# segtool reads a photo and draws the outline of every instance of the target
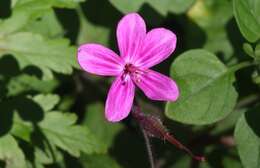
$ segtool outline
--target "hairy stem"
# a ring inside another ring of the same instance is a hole
[[[146,146],[149,159],[150,165],[151,168],[155,168],[154,161],[154,160],[151,144],[149,138],[147,134],[143,128],[141,127],[140,127],[142,131],[144,138]]]

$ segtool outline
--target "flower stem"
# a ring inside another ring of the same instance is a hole
[[[145,142],[148,155],[150,166],[150,168],[155,168],[153,152],[152,149],[152,145],[151,145],[149,137],[146,131],[139,122],[136,123],[138,123],[141,130],[143,134]],[[132,109],[132,113],[134,118],[137,119],[138,117],[134,114],[139,114],[140,116],[141,110],[140,112],[140,107],[136,100],[134,100],[134,105]]]
[[[149,159],[150,165],[151,168],[155,168],[154,161],[153,153],[152,148],[149,137],[148,136],[144,129],[141,127],[140,127],[142,131],[145,141],[146,146]]]

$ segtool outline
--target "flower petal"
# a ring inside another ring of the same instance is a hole
[[[77,55],[78,62],[82,68],[83,69],[88,72],[91,73],[99,75],[108,76],[115,76],[119,74],[123,71],[123,62],[121,58],[111,50],[101,45],[97,44],[84,44],[79,47],[78,52],[78,57]]]
[[[142,75],[138,76],[138,80],[135,80],[136,85],[144,92],[147,97],[153,100],[170,101],[176,101],[179,95],[179,91],[177,86],[175,82],[170,78],[164,75],[159,73],[152,70],[147,69]]]
[[[121,120],[127,117],[131,110],[131,109],[133,102],[135,90],[135,88],[134,84],[130,78],[124,81],[122,80],[121,76],[118,76],[113,83],[109,91],[108,96],[106,101],[105,114],[107,119],[112,122],[116,122]]]
[[[118,24],[117,29],[117,39],[120,52],[121,56],[125,61],[127,63],[131,62],[134,57],[138,56],[139,51],[146,34],[146,26],[144,21],[140,15],[136,13],[130,13],[122,18]]]
[[[144,40],[141,51],[138,58],[134,61],[136,66],[142,67],[145,68],[149,68],[161,62],[170,56],[173,51],[175,50],[176,46],[176,41],[177,39],[175,34],[169,30],[162,28],[157,28],[148,32]]]

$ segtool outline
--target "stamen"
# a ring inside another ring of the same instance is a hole
[[[141,83],[141,75],[142,75],[146,72],[142,70],[141,70],[137,67],[136,67],[133,65],[129,63],[125,65],[124,71],[122,75],[122,80],[126,81],[126,79],[128,76],[129,75],[134,81],[139,83],[140,81]]]

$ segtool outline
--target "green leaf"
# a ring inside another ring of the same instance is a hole
[[[40,0],[42,1],[36,0],[12,0],[12,8],[13,8],[11,17],[0,22],[0,37],[4,35],[5,35],[16,32],[24,28],[25,27],[29,26],[28,23],[30,23],[36,19],[40,17],[45,15],[50,11],[52,7],[64,7],[73,8],[77,6],[78,2],[81,2],[85,0]],[[60,27],[52,20],[51,22],[53,27],[56,27],[56,29],[60,29]],[[39,28],[42,30],[43,26]],[[44,28],[47,28],[45,24]],[[50,27],[47,26],[49,29]]]
[[[55,105],[57,105],[60,100],[60,97],[57,95],[53,94],[49,94],[43,95],[45,94],[40,94],[38,95],[33,97],[33,100],[39,104],[45,112],[47,112],[53,109]]]
[[[9,96],[14,96],[22,93],[28,91],[37,91],[41,92],[46,93],[50,92],[56,88],[58,84],[58,81],[53,79],[54,80],[41,80],[34,76],[29,75],[25,74],[21,74],[21,75],[11,78],[7,85],[8,95]]]
[[[30,32],[43,35],[43,36],[53,38],[62,37],[60,36],[64,35],[64,31],[62,27],[55,14],[53,9],[46,10],[41,17],[34,21],[26,25],[21,31]]]
[[[243,49],[247,55],[251,56],[253,59],[255,57],[253,48],[252,47],[249,43],[244,43],[243,45]]]
[[[75,114],[70,113],[66,113],[56,112],[52,111],[52,112],[45,113],[45,116],[43,120],[37,124],[37,125],[42,132],[46,139],[52,144],[64,150],[75,157],[79,157],[81,151],[87,154],[100,153],[106,153],[106,146],[95,137],[86,126],[75,125],[77,118]],[[28,142],[32,141],[31,140],[31,136],[35,128],[32,123],[23,121],[22,119],[16,116],[13,128],[11,132],[16,136]],[[38,133],[40,132],[35,132]]]
[[[260,127],[259,123],[260,113],[259,114],[260,109],[260,105],[259,105],[254,108],[246,112],[239,120],[236,125],[235,131],[234,135],[238,150],[242,163],[245,168],[259,168],[260,166]]]
[[[102,153],[106,152],[104,144],[100,142],[99,141],[89,130],[87,127],[80,126],[76,125],[74,125],[76,121],[77,118],[75,114],[67,113],[54,112],[50,112],[48,113],[47,113],[43,121],[39,123],[39,126],[43,132],[46,136],[48,140],[57,146],[74,156],[79,156],[81,151],[88,154],[97,153]]]
[[[108,149],[112,144],[115,137],[117,133],[121,131],[123,127],[120,123],[111,123],[106,120],[104,116],[104,108],[102,104],[100,103],[97,103],[93,104],[89,105],[91,106],[87,106],[85,120],[84,118],[83,124],[87,126],[97,137],[101,141],[105,143]],[[99,126],[97,128],[97,122]]]
[[[73,69],[71,68],[77,67],[76,58],[75,60],[76,51],[75,47],[69,46],[69,41],[65,39],[58,39],[50,40],[45,38],[40,35],[27,32],[23,32],[19,33],[11,34],[0,38],[0,55],[11,54],[15,56],[19,63],[22,68],[29,65],[34,65],[40,68],[44,73],[46,79],[52,78],[52,74],[51,70],[57,72],[67,74],[71,74]]]
[[[0,160],[3,160],[5,163],[5,168],[26,168],[25,158],[23,153],[21,149],[19,147],[15,139],[10,135],[6,135],[1,137],[0,138]]]
[[[233,0],[233,9],[236,21],[243,36],[250,42],[256,42],[260,37],[260,15],[259,11],[260,5],[260,1],[258,0]]]
[[[177,13],[177,14],[185,12],[195,1],[196,0],[184,0],[186,1],[180,0],[163,0],[165,1],[157,0],[140,0],[136,1],[128,0],[120,1],[122,0],[110,0],[111,3],[122,12],[124,13],[135,12],[139,10],[142,6],[144,3],[148,3],[150,5],[160,13],[160,14],[165,15],[169,12]]]
[[[213,123],[222,119],[226,117],[233,109],[235,105],[237,97],[237,93],[234,88],[232,84],[234,81],[234,70],[226,68],[224,64],[220,62],[216,56],[211,53],[204,50],[198,50],[191,50],[184,53],[177,58],[172,65],[171,70],[171,75],[173,79],[175,79],[180,89],[180,96],[177,101],[172,103],[168,102],[166,108],[166,113],[167,117],[180,122],[191,124],[196,124],[200,125]]]
[[[122,167],[118,165],[118,163],[109,156],[107,155],[83,155],[80,159],[81,162],[84,167],[91,168],[119,168]]]

